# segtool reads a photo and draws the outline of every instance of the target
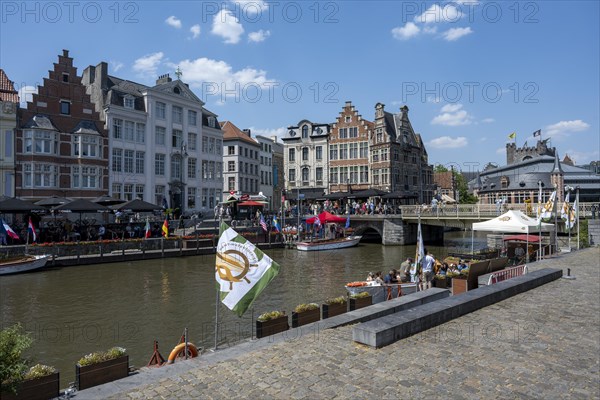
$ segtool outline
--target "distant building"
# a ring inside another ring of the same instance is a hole
[[[257,141],[260,146],[259,157],[259,172],[260,178],[258,192],[263,195],[268,203],[266,208],[272,210],[274,206],[273,175],[273,142],[271,138],[257,135],[254,139]]]
[[[272,146],[273,152],[273,191],[274,195],[273,202],[273,210],[280,210],[282,206],[282,199],[285,190],[284,163],[284,147],[282,143],[278,142],[277,136],[270,136],[273,142]]]
[[[441,200],[444,195],[448,196],[454,200],[455,200],[455,182],[453,178],[453,171],[446,171],[444,172],[434,172],[434,183],[436,187],[435,195],[438,197],[438,200]]]
[[[529,147],[517,148],[514,143],[507,144],[507,159],[509,163],[504,166],[492,166],[479,174],[477,178],[469,183],[479,199],[479,203],[486,204],[493,204],[499,199],[504,200],[510,204],[520,204],[528,202],[537,203],[540,185],[542,190],[542,201],[547,201],[552,192],[556,189],[559,200],[563,202],[565,186],[579,188],[580,202],[600,202],[600,176],[588,170],[561,162],[556,148],[547,147],[547,140],[540,140],[535,147]]]
[[[220,122],[221,128],[224,134],[223,139],[224,187],[224,191],[240,195],[256,195],[259,191],[259,178],[260,174],[259,165],[259,158],[261,149],[260,144],[251,137],[251,131],[247,129],[242,130],[229,121]]]
[[[285,187],[288,199],[297,199],[299,193],[307,200],[321,198],[328,192],[328,166],[329,162],[328,151],[328,142],[331,126],[326,123],[316,123],[306,120],[302,120],[297,125],[288,127],[288,134],[282,138],[284,145],[284,163],[286,171],[286,182]]]
[[[25,109],[19,109],[19,120],[16,138],[16,196],[29,200],[39,200],[54,195],[71,198],[85,198],[92,199],[109,192],[108,156],[109,152],[108,134],[99,115],[79,76],[67,49],[61,54],[47,77]]]
[[[19,104],[18,92],[15,90],[13,82],[9,80],[4,70],[0,68],[0,136],[2,139],[0,141],[0,195],[11,197],[15,197],[15,132],[17,125],[17,111]]]

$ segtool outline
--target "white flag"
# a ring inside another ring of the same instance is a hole
[[[554,203],[556,199],[556,191],[553,191],[549,199],[545,204],[542,209],[539,219],[546,219],[552,217],[552,213],[554,208]]]
[[[271,259],[253,244],[240,235],[225,223],[221,223],[219,241],[217,246],[216,269],[215,275],[220,291],[220,298],[223,304],[240,316],[248,309],[253,302],[269,283],[279,272],[279,265]]]

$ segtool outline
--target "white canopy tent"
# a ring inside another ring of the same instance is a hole
[[[473,224],[472,229],[472,252],[473,254],[474,240],[473,235],[474,231],[482,231],[508,233],[520,233],[529,235],[529,233],[536,232],[552,232],[555,228],[553,224],[544,223],[534,218],[528,216],[520,211],[510,210],[505,213],[493,219]],[[541,239],[540,242],[540,251],[541,249]],[[529,243],[527,242],[527,249]]]

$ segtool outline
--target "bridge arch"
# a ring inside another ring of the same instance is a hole
[[[367,235],[370,233],[375,233],[379,236],[379,240],[382,241],[383,240],[383,236],[382,227],[375,224],[367,223],[363,223],[365,224],[357,224],[354,229],[354,234],[357,235]]]

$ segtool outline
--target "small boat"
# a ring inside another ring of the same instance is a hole
[[[330,239],[310,241],[305,241],[296,243],[297,250],[304,251],[314,251],[329,250],[345,248],[356,246],[361,240],[362,236],[350,236],[342,238],[334,239]]]
[[[5,275],[19,273],[39,269],[44,267],[51,255],[26,255],[18,258],[0,262],[0,275]]]

